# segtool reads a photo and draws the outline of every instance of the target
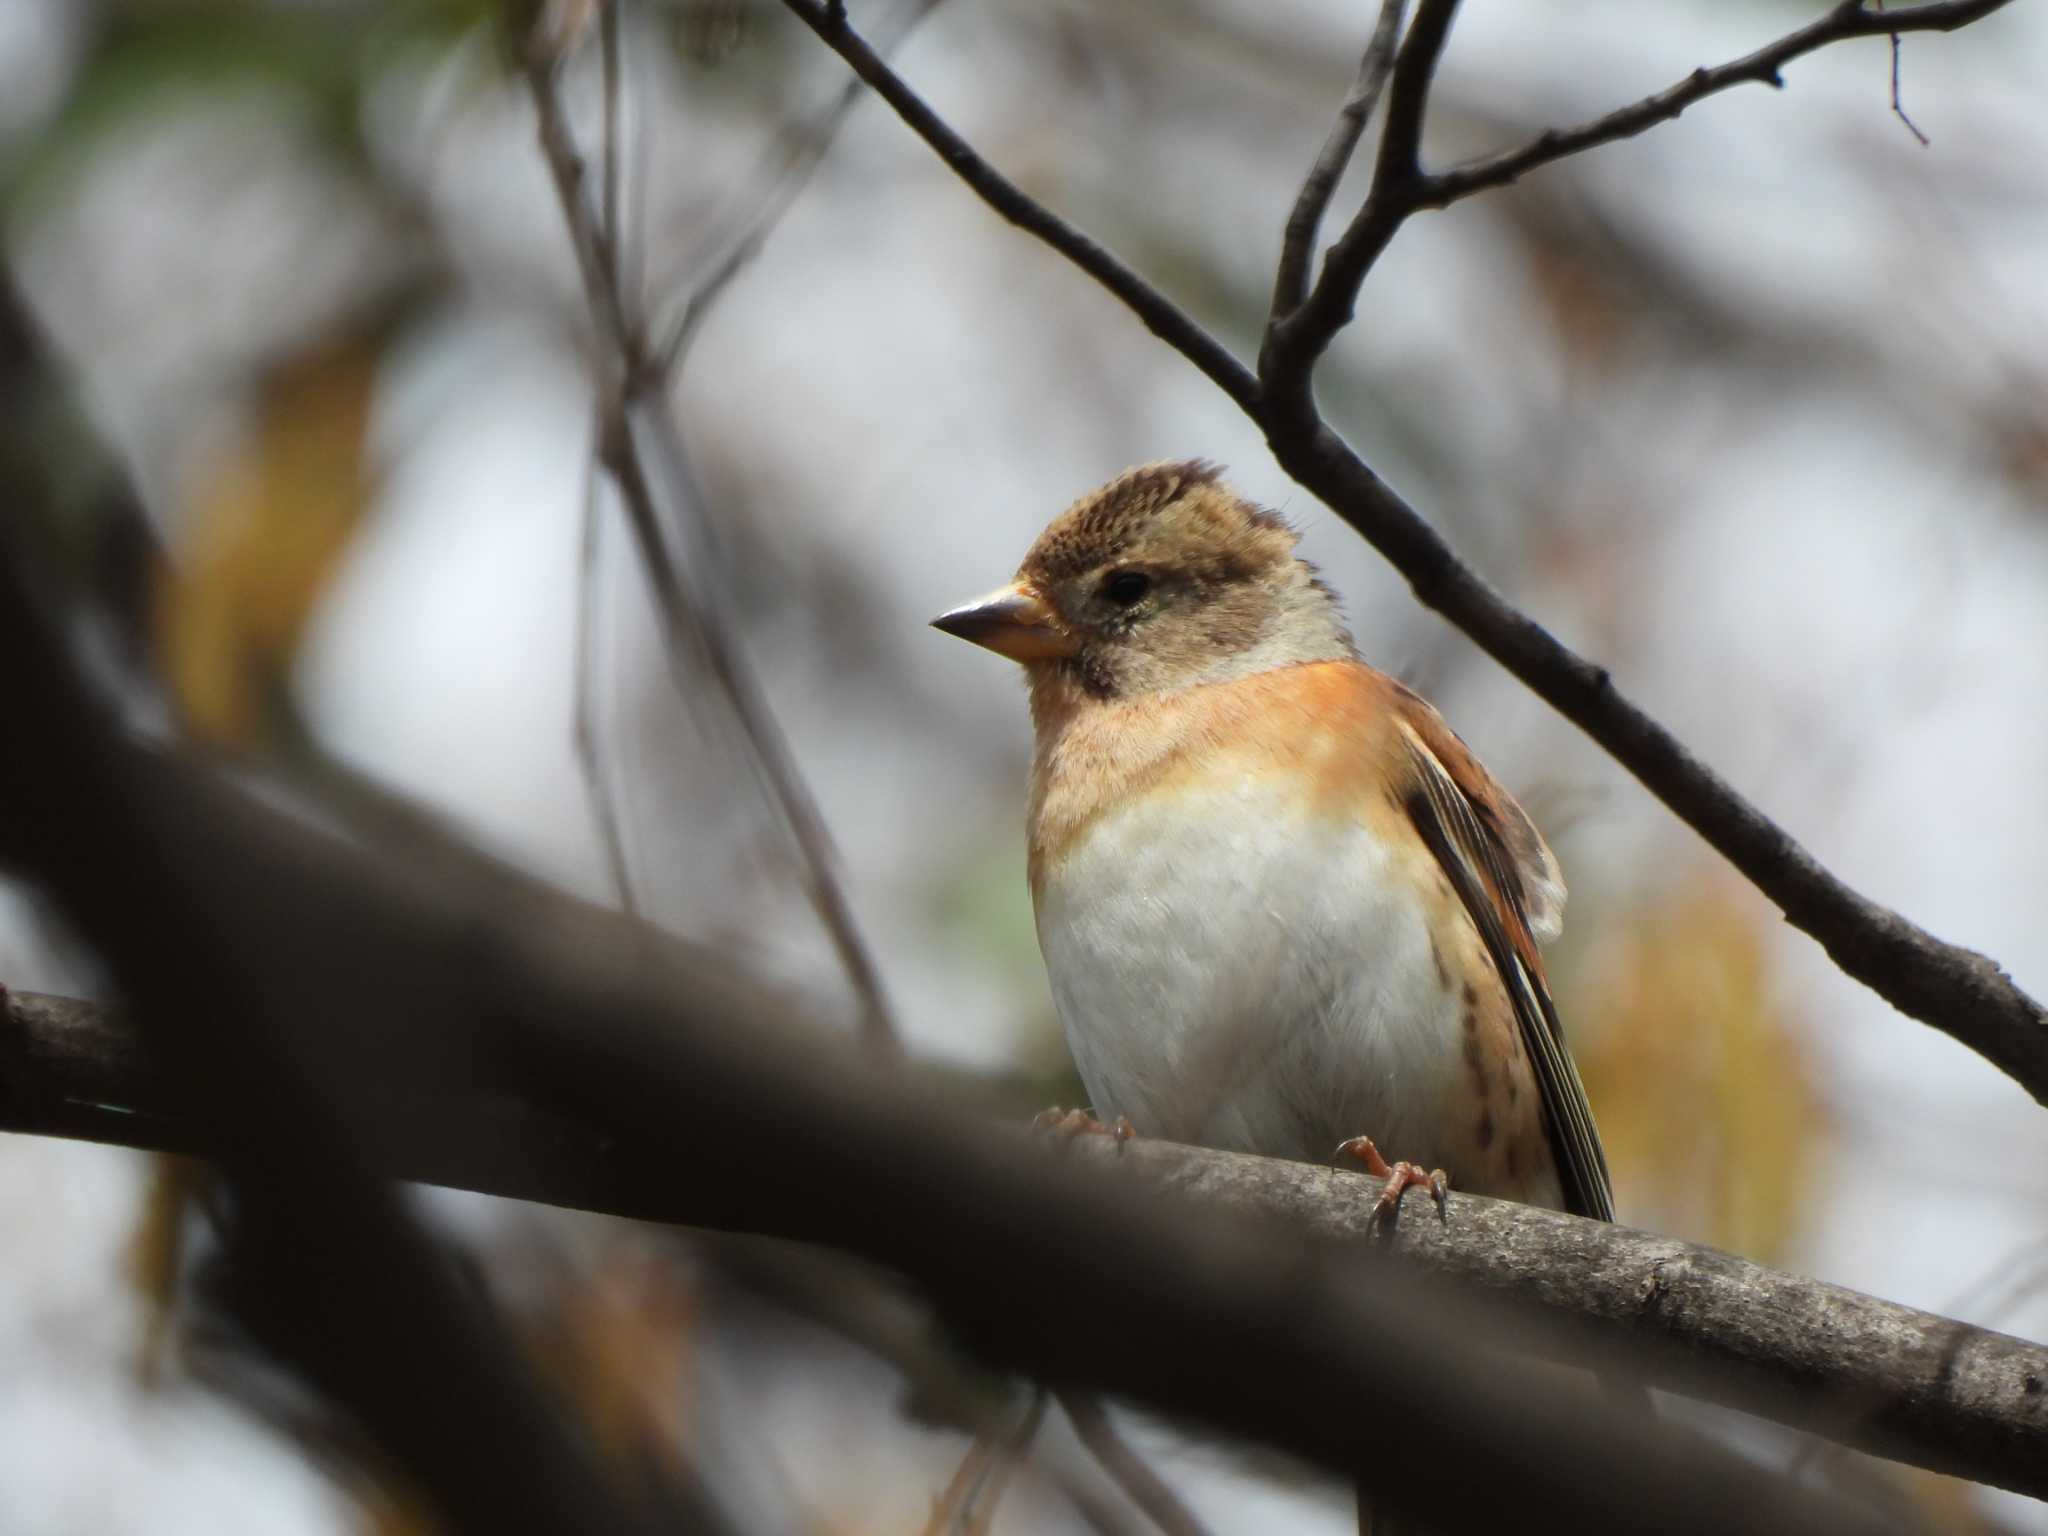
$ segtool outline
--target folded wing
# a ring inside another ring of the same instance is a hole
[[[1401,739],[1414,777],[1404,802],[1406,811],[1468,911],[1506,987],[1536,1077],[1567,1211],[1604,1220],[1614,1219],[1608,1166],[1581,1080],[1567,1048],[1537,948],[1537,934],[1548,940],[1561,926],[1564,890],[1554,859],[1527,818],[1431,707],[1405,689],[1398,705]]]

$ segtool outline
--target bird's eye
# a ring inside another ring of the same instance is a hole
[[[1145,572],[1133,570],[1121,570],[1110,573],[1103,582],[1102,591],[1114,604],[1125,607],[1133,606],[1144,598],[1151,590],[1152,580]]]

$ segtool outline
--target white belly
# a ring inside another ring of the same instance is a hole
[[[1392,851],[1364,824],[1291,816],[1254,776],[1104,815],[1067,854],[1039,896],[1037,929],[1070,1048],[1099,1117],[1127,1114],[1141,1134],[1293,1158],[1325,1160],[1348,1135],[1371,1134],[1387,1155],[1432,1166],[1447,1159],[1439,1142],[1461,1070],[1458,1005],[1440,979],[1420,904],[1393,882],[1413,876],[1412,850]]]

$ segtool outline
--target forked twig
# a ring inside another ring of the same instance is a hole
[[[784,5],[836,52],[960,178],[1002,217],[1056,249],[1122,301],[1149,328],[1190,361],[1247,412],[1257,416],[1259,395],[1258,380],[1229,350],[1125,263],[1004,178],[922,99],[849,24],[844,11],[822,0],[784,0]]]
[[[776,164],[763,166],[753,181],[773,181],[712,269],[695,284],[658,352],[660,372],[671,380],[711,311],[733,282],[760,254],[829,151],[839,131],[864,92],[858,79],[849,81],[826,107],[777,136],[782,149],[770,157]],[[881,55],[888,56],[934,11],[941,0],[912,0],[878,31],[876,46]]]
[[[1395,144],[1391,157],[1413,172],[1375,185],[1373,196],[1320,278],[1313,293],[1268,349],[1284,360],[1289,391],[1306,393],[1306,372],[1351,317],[1360,285],[1403,222],[1415,213],[1445,208],[1472,195],[1510,184],[1541,166],[1648,131],[1714,94],[1751,82],[1783,87],[1782,67],[1823,47],[1855,38],[1958,29],[2001,8],[2011,0],[1941,0],[1890,13],[1868,7],[1862,0],[1842,0],[1819,19],[1751,53],[1717,66],[1699,68],[1666,90],[1580,125],[1545,131],[1518,148],[1435,173],[1421,169],[1412,139]],[[1423,6],[1397,66],[1381,168],[1387,169],[1390,142],[1399,124],[1418,125],[1435,56],[1416,53],[1414,112],[1396,114],[1404,70],[1430,7]],[[1446,26],[1455,0],[1441,6]]]
[[[806,890],[860,1004],[862,1036],[877,1049],[899,1050],[899,1038],[876,967],[838,879],[830,837],[772,712],[709,587],[695,583],[670,548],[661,504],[644,458],[642,433],[657,445],[671,481],[687,485],[687,459],[660,398],[660,375],[615,283],[607,240],[584,190],[585,170],[557,90],[557,58],[543,46],[526,49],[524,70],[537,111],[539,140],[564,214],[591,313],[600,357],[598,458],[618,486],[653,595],[671,663],[701,660],[739,723],[753,763],[797,850]]]

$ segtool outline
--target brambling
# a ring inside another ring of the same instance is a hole
[[[1610,1173],[1551,999],[1537,945],[1559,933],[1566,891],[1556,862],[1532,822],[1425,700],[1359,659],[1334,595],[1295,553],[1297,536],[1280,517],[1237,496],[1211,464],[1195,461],[1137,467],[1071,505],[1037,539],[1012,584],[933,620],[934,626],[1024,664],[1036,737],[1029,806],[1028,870],[1040,943],[1069,1045],[1098,1117],[1124,1116],[1142,1134],[1315,1162],[1348,1153],[1389,1178],[1382,1215],[1418,1182],[1443,1202],[1447,1167],[1472,1191],[1611,1220]],[[1389,1169],[1366,1131],[1404,1160]]]

